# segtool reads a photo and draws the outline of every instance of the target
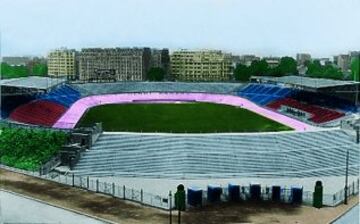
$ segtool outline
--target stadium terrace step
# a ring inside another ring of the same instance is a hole
[[[172,92],[207,93],[233,94],[244,86],[244,84],[238,83],[196,83],[174,82],[120,82],[116,83],[100,83],[72,84],[71,87],[81,93],[82,96],[98,95],[107,94],[121,93],[148,92]]]
[[[194,135],[188,136],[179,134],[175,135],[141,134],[103,134],[95,144],[93,148],[85,153],[76,166],[74,172],[82,175],[99,176],[119,175],[128,176],[149,176],[179,177],[186,178],[186,176],[223,177],[228,175],[235,176],[279,176],[299,177],[344,175],[344,165],[346,150],[350,150],[350,174],[358,175],[359,159],[359,147],[352,142],[347,134],[341,130],[330,130],[313,132],[252,135]]]

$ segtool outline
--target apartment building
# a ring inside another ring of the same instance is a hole
[[[233,66],[232,65],[232,58],[231,54],[227,54],[220,51],[212,50],[195,51],[183,50],[173,52],[170,58],[171,69],[171,73],[175,80],[182,81],[227,81],[232,79]]]
[[[57,49],[50,52],[49,53],[47,57],[48,72],[49,76],[58,77],[66,77],[70,79],[74,79],[76,76],[77,71],[76,58],[76,51],[72,49],[60,48],[62,49]]]
[[[150,67],[151,52],[150,48],[85,48],[87,49],[82,49],[79,55],[79,70],[80,80],[85,81],[141,81],[146,79],[146,75]]]

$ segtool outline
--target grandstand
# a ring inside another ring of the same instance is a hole
[[[290,76],[288,77],[282,77],[278,78],[274,77],[252,77],[253,83],[249,84],[238,91],[237,95],[244,97],[260,105],[270,108],[279,112],[316,125],[332,122],[349,114],[357,112],[357,107],[356,102],[343,98],[339,98],[344,91],[336,91],[337,88],[351,88],[359,84],[351,81],[338,81],[323,79],[316,79],[304,77]],[[352,95],[347,93],[347,97],[355,95],[355,91]]]
[[[26,78],[22,78],[5,80],[1,80],[2,94],[1,117],[12,121],[29,124],[51,127],[63,114],[69,107],[81,97],[80,93],[68,85],[64,84],[64,80],[51,78],[39,77],[30,77]]]
[[[10,114],[13,110],[21,105],[28,103],[36,98],[32,95],[29,95],[25,94],[27,95],[22,95],[4,96],[2,99],[1,111],[0,114],[2,118],[8,118]]]
[[[320,107],[315,105],[303,103],[294,99],[290,98],[282,98],[284,99],[277,100],[273,102],[268,104],[267,107],[277,110],[281,109],[281,107],[286,106],[286,107],[295,108],[308,113],[312,115],[308,120],[318,124],[328,122],[339,118],[344,116],[344,113],[329,109]]]
[[[346,151],[350,150],[350,175],[358,175],[359,162],[359,147],[343,130],[329,130],[327,131],[279,133],[275,134],[259,134],[255,135],[243,134],[199,134],[195,135],[173,134],[143,134],[137,133],[103,134],[90,151],[86,152],[74,170],[75,174],[94,176],[133,176],[179,178],[213,178],[236,177],[302,177],[325,176],[343,176],[345,171],[345,161]]]
[[[185,92],[194,93],[207,93],[230,94],[234,94],[245,85],[244,84],[238,83],[195,83],[173,82],[123,82],[119,83],[94,83],[76,84],[72,84],[72,87],[79,91],[83,97],[88,96],[94,95],[111,94],[123,93],[148,92],[168,92],[187,93]]]
[[[251,83],[245,87],[240,90],[237,95],[244,97],[256,103],[261,105],[265,105],[275,100],[284,98],[285,97],[292,94],[293,90],[276,85],[268,84],[259,84]]]
[[[47,126],[51,127],[61,116],[66,110],[64,106],[50,101],[42,100],[35,100],[23,105],[18,107],[10,114],[9,118],[14,121],[20,122],[21,123],[25,123],[38,125]]]
[[[18,107],[10,113],[9,118],[10,119],[17,122],[38,125],[46,126],[50,127],[54,125],[57,121],[66,111],[73,103],[80,99],[80,93],[75,90],[68,85],[64,84],[56,87],[47,93],[37,94],[34,100],[31,101]]]
[[[69,107],[80,98],[80,93],[68,85],[63,85],[58,88],[55,89],[48,93],[44,94],[43,94],[38,98],[41,99],[47,100],[49,101],[60,104],[68,108]]]

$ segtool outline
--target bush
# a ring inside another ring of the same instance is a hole
[[[67,134],[62,132],[56,131],[34,130],[30,129],[12,128],[2,128],[0,136],[0,160],[3,164],[14,167],[29,170],[35,170],[39,168],[41,164],[46,162],[54,155],[58,152],[62,145],[66,144]]]

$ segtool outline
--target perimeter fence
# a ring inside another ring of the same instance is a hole
[[[159,195],[148,192],[141,189],[136,189],[122,185],[117,183],[101,181],[98,179],[87,177],[74,175],[74,174],[67,175],[52,173],[46,175],[42,175],[37,171],[28,171],[7,166],[0,164],[0,168],[10,171],[35,177],[42,179],[47,180],[82,189],[93,192],[105,194],[119,199],[132,201],[144,205],[166,210],[168,210],[175,205],[175,201],[173,195],[169,194],[165,195]],[[326,206],[336,206],[343,202],[345,198],[344,188],[333,194],[323,194],[323,204]],[[280,201],[284,203],[291,203],[292,199],[292,190],[287,188],[281,188]],[[349,184],[347,194],[348,197],[358,195],[359,193],[359,178]],[[272,190],[271,186],[261,187],[261,200],[266,201],[272,200]],[[313,200],[313,191],[303,191],[302,198],[302,204],[312,206]],[[251,196],[250,193],[250,186],[241,186],[239,194],[241,200],[249,200]],[[229,200],[229,191],[227,187],[222,187],[221,201],[225,202]],[[202,204],[205,205],[210,204],[207,198],[207,191],[203,190]]]

